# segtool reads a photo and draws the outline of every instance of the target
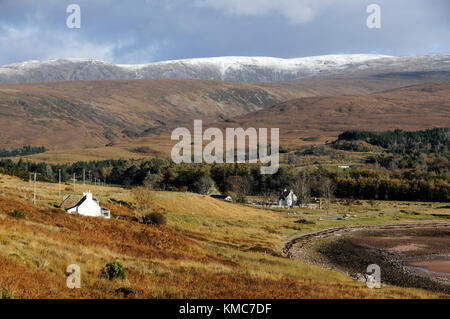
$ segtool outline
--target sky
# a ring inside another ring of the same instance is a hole
[[[393,55],[402,55],[450,52],[450,0],[212,0],[129,0],[125,1],[87,0],[0,0],[0,65],[28,60],[42,60],[62,58],[88,58],[123,64],[137,64],[176,59],[222,56],[269,56],[287,58],[332,54],[369,53]],[[368,28],[366,21],[370,14],[366,11],[369,4],[376,4],[380,7],[381,28]],[[67,20],[72,12],[67,13],[67,7],[74,3],[80,7],[80,28],[68,28]]]

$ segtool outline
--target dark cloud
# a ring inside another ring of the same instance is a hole
[[[444,0],[279,0],[150,0],[118,1],[94,0],[67,1],[53,0],[31,1],[27,0],[2,0],[0,7],[0,65],[23,60],[65,57],[80,57],[101,59],[117,63],[143,63],[160,60],[229,55],[248,55],[290,57],[340,53],[377,53],[399,55],[450,51],[450,1]],[[66,27],[66,7],[72,3],[80,4],[82,12],[82,28],[73,30]],[[381,6],[382,29],[368,29],[366,25],[366,6],[375,2]]]

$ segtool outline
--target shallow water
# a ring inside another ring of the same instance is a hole
[[[423,267],[413,266],[407,266],[413,269],[417,270],[424,273],[433,275],[450,277],[450,273],[442,272],[440,272],[432,271],[428,269]]]
[[[417,261],[408,263],[408,266],[421,272],[424,273],[432,275],[440,276],[444,276],[446,277],[450,276],[450,260],[444,259],[435,259],[437,260],[433,260]]]

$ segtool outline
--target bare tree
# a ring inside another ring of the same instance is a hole
[[[335,188],[334,184],[332,180],[328,178],[321,178],[320,182],[319,180],[320,186],[320,192],[321,196],[325,199],[325,204],[327,216],[328,216],[331,200],[333,199],[334,195]]]
[[[250,193],[252,185],[252,181],[251,177],[245,176],[231,176],[227,179],[227,183],[229,187],[235,195],[237,203],[238,202],[244,203],[246,202],[246,198]]]
[[[150,171],[148,171],[143,181],[143,186],[144,186],[150,189],[157,189],[160,187],[160,183],[162,180],[162,176],[159,174],[151,174]]]
[[[202,176],[199,180],[194,183],[194,186],[197,192],[201,194],[208,194],[211,188],[215,187],[215,183],[213,179],[211,177],[207,176]]]
[[[299,206],[303,206],[309,203],[311,196],[311,181],[309,173],[306,169],[301,171],[299,175],[291,184],[291,187],[294,192],[297,196],[297,199]]]
[[[145,187],[137,187],[132,189],[132,195],[135,203],[138,210],[141,215],[145,215],[152,212],[154,199],[152,191]]]
[[[51,179],[53,179],[55,177],[54,174],[52,167],[48,164],[46,166],[46,176]]]
[[[264,187],[261,193],[261,194],[263,198],[263,202],[262,204],[267,207],[271,206],[271,205],[276,203],[276,194],[268,187]]]

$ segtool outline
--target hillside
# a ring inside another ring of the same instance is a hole
[[[293,222],[299,218],[287,215],[286,211],[278,212],[243,206],[189,193],[163,192],[146,193],[152,200],[152,208],[162,212],[169,222],[165,226],[145,225],[136,222],[117,219],[108,220],[71,215],[53,207],[58,201],[58,184],[38,183],[38,204],[34,207],[30,201],[32,188],[28,183],[12,177],[0,175],[1,191],[0,202],[0,292],[4,298],[337,298],[444,298],[446,294],[385,285],[382,289],[367,289],[364,283],[353,280],[341,273],[289,259],[282,255],[281,244],[287,235],[330,227],[340,224],[372,222],[377,223],[396,222],[393,216],[377,217],[379,209],[367,213],[367,206],[355,207],[362,216],[356,220],[312,222],[303,227]],[[134,216],[140,213],[109,202],[111,198],[134,202],[132,190],[115,187],[100,187],[90,185],[90,189],[113,214]],[[126,266],[127,279],[110,281],[100,275],[102,266],[116,259]],[[66,287],[66,266],[76,263],[81,267],[82,288],[71,290]],[[419,216],[403,215],[401,222],[417,222],[440,219],[429,214],[433,212],[442,212],[438,204],[429,207]],[[71,186],[63,188],[63,194],[80,195],[84,188],[79,184],[74,192]],[[15,218],[10,215],[15,208],[24,211],[27,218]],[[316,221],[321,211],[310,211],[309,220]],[[398,207],[413,209],[404,203]],[[348,206],[339,209],[349,210]]]
[[[338,135],[347,130],[360,130],[379,131],[390,130],[398,128],[411,131],[437,127],[450,127],[450,82],[442,82],[417,85],[370,94],[344,95],[327,95],[290,100],[262,110],[216,122],[204,123],[204,127],[217,127],[223,130],[228,127],[280,128],[280,142],[283,148],[298,148],[305,145],[320,144],[336,139]],[[122,143],[117,143],[115,151],[125,156],[138,157],[130,153],[136,146],[147,147],[155,152],[167,155],[174,144],[170,139],[170,132],[167,131],[135,139],[132,146]],[[59,162],[67,161],[68,157],[62,152],[51,152],[31,156],[32,159]],[[80,160],[88,158],[106,159],[100,150],[87,150],[87,157],[76,157]],[[187,127],[192,129],[192,121]]]
[[[134,141],[138,138],[170,131],[175,127],[191,125],[194,119],[202,119],[206,122],[222,121],[240,115],[251,113],[296,98],[324,95],[359,94],[369,93],[433,80],[440,81],[447,78],[437,75],[430,75],[418,80],[414,78],[349,78],[307,79],[293,82],[271,83],[239,83],[204,80],[181,80],[177,79],[101,81],[82,81],[15,84],[0,84],[0,124],[2,128],[0,135],[0,148],[20,147],[26,144],[33,145],[42,145],[51,150],[62,150],[86,148],[95,148]]]
[[[252,113],[252,116],[239,116],[228,121],[227,126],[255,127],[280,127],[280,139],[284,145],[296,144],[300,141],[320,136],[335,138],[345,130],[362,130],[381,131],[398,128],[406,130],[414,130],[438,127],[450,127],[450,82],[425,84],[390,90],[384,92],[362,95],[323,96],[291,100],[269,108]]]
[[[167,128],[172,128],[191,121],[195,118],[218,119],[236,114],[243,114],[273,105],[291,97],[309,95],[306,91],[296,92],[293,88],[279,89],[248,84],[236,84],[223,82],[196,80],[132,80],[126,81],[59,82],[32,84],[12,84],[0,86],[0,124],[2,128],[0,147],[11,147],[25,144],[46,145],[51,149],[78,147],[78,148],[103,146],[119,140],[125,140]]]

